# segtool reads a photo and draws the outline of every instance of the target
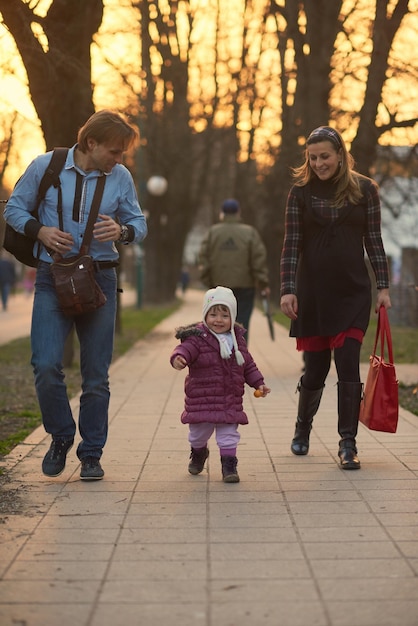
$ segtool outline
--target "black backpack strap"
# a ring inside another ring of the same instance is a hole
[[[52,186],[58,188],[58,205],[61,205],[61,211],[62,209],[62,203],[60,183],[59,175],[65,163],[69,149],[65,147],[59,147],[54,149],[49,163],[40,182],[37,197],[36,208],[33,214],[36,219],[38,219],[38,211],[40,203],[45,197],[47,190]]]

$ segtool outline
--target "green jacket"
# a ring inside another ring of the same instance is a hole
[[[254,227],[241,223],[239,215],[233,215],[225,214],[222,222],[214,225],[210,228],[202,241],[198,259],[201,282],[210,289],[219,285],[231,288],[255,287],[261,290],[269,285],[266,248],[258,232]]]

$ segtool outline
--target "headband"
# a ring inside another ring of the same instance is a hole
[[[326,126],[322,126],[313,130],[310,134],[307,140],[306,144],[316,143],[322,140],[326,140],[331,141],[337,149],[342,148],[342,142],[339,135],[333,128]]]

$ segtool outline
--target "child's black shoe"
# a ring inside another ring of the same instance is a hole
[[[237,472],[237,466],[238,460],[236,456],[221,456],[222,469],[223,481],[227,483],[238,483],[240,480],[239,476]]]
[[[203,471],[204,465],[206,460],[209,455],[209,451],[207,447],[200,449],[194,449],[192,446],[190,456],[190,462],[188,468],[189,473],[193,475],[198,475]]]

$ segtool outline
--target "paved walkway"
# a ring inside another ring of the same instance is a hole
[[[240,484],[223,484],[216,444],[211,440],[211,455],[203,474],[191,477],[187,472],[188,456],[187,427],[180,423],[185,373],[172,370],[167,359],[174,345],[173,328],[200,319],[201,293],[189,291],[181,308],[113,365],[111,372],[112,391],[109,440],[102,458],[106,479],[88,484],[79,480],[79,465],[72,449],[64,473],[57,479],[46,479],[39,470],[50,440],[40,427],[2,463],[11,471],[10,489],[15,489],[25,512],[0,520],[0,626],[163,626],[395,626],[418,626],[418,418],[401,409],[397,435],[369,432],[361,425],[358,440],[362,469],[354,472],[340,471],[337,460],[335,373],[330,374],[312,436],[311,454],[306,457],[293,457],[289,450],[296,410],[295,388],[302,362],[284,328],[276,326],[276,342],[270,342],[265,318],[258,311],[253,315],[250,348],[272,391],[266,399],[255,399],[248,389],[245,400],[251,424],[241,429],[242,438],[238,453]],[[78,398],[71,403],[77,413]]]

